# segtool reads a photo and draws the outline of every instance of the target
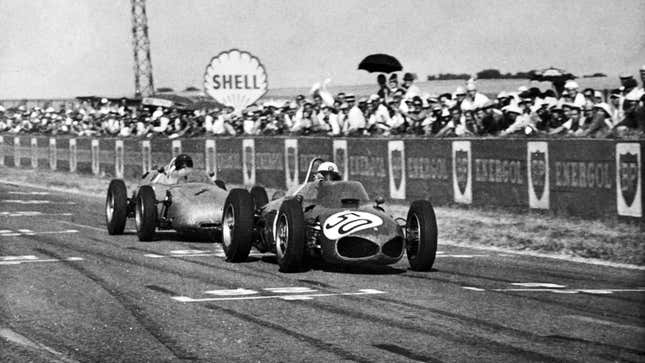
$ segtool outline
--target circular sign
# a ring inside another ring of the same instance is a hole
[[[204,85],[205,93],[224,105],[231,106],[237,111],[240,111],[253,103],[263,96],[268,91],[268,84],[267,75],[264,67],[258,58],[247,52],[235,49],[232,49],[221,53],[214,57],[207,66],[204,76]]]

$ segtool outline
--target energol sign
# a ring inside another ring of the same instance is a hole
[[[240,111],[260,98],[268,91],[268,82],[266,72],[264,67],[258,58],[247,52],[235,49],[227,50],[212,58],[206,69],[204,76],[204,84],[205,92],[217,101],[225,105],[234,107],[236,111]]]

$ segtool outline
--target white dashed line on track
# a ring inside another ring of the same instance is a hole
[[[80,231],[72,229],[57,231],[47,231],[35,232],[31,230],[27,229],[20,229],[16,230],[0,230],[0,237],[6,237],[29,236],[39,235],[56,234],[64,234],[77,233]]]
[[[6,211],[2,211],[4,212],[0,212],[0,217],[21,217],[44,216],[70,216],[73,214],[71,213],[44,213],[37,211],[12,211],[8,212]]]
[[[31,200],[11,199],[2,199],[4,200],[0,200],[0,203],[5,203],[22,204],[26,205],[39,204],[54,204],[71,205],[75,205],[76,203],[68,201],[62,201],[56,202],[58,201],[44,200]]]
[[[0,265],[17,265],[25,263],[38,263],[51,262],[74,261],[81,261],[84,259],[80,257],[71,257],[60,259],[41,259],[33,255],[26,255],[24,256],[0,256]]]
[[[186,303],[223,301],[246,300],[263,300],[267,299],[294,300],[311,300],[318,297],[343,296],[354,296],[378,294],[384,294],[387,292],[373,289],[361,289],[356,292],[324,293],[299,294],[289,295],[262,295],[258,296],[256,291],[243,289],[242,293],[247,294],[244,296],[233,296],[210,298],[199,298],[195,299],[187,296],[176,296],[170,297],[176,301]]]
[[[15,191],[11,191],[7,193],[9,194],[16,195],[49,195],[52,193],[48,192],[41,192],[33,191],[27,192]]]

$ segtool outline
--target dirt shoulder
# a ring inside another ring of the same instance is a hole
[[[567,217],[551,216],[538,213],[517,214],[498,210],[483,210],[475,208],[447,207],[435,207],[439,232],[439,243],[448,243],[476,247],[486,246],[503,248],[518,251],[528,251],[548,254],[561,257],[566,256],[645,266],[645,234],[639,226],[611,221],[586,220]],[[67,173],[0,167],[0,181],[30,184],[103,198],[107,189],[109,179]],[[404,217],[407,212],[407,205],[394,205],[391,209],[395,215]],[[127,183],[130,191],[136,183]]]

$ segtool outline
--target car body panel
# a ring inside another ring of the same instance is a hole
[[[221,224],[223,208],[228,192],[216,185],[205,171],[187,168],[187,170],[175,171],[167,175],[157,170],[151,171],[143,176],[138,186],[149,185],[153,188],[157,201],[166,201],[166,203],[158,203],[157,209],[160,220],[160,227],[182,231],[208,230],[218,228]],[[172,184],[166,183],[172,179]]]
[[[362,184],[356,181],[331,181],[319,180],[306,183],[287,192],[286,196],[272,201],[260,208],[260,215],[264,220],[264,235],[269,245],[264,248],[275,252],[273,231],[277,214],[283,201],[287,198],[301,197],[306,228],[319,225],[320,231],[315,237],[322,258],[326,263],[341,264],[394,264],[402,258],[404,247],[404,232],[400,225],[380,207],[370,202]],[[383,247],[393,239],[397,246],[389,245],[385,254]],[[310,229],[308,236],[313,239]]]

